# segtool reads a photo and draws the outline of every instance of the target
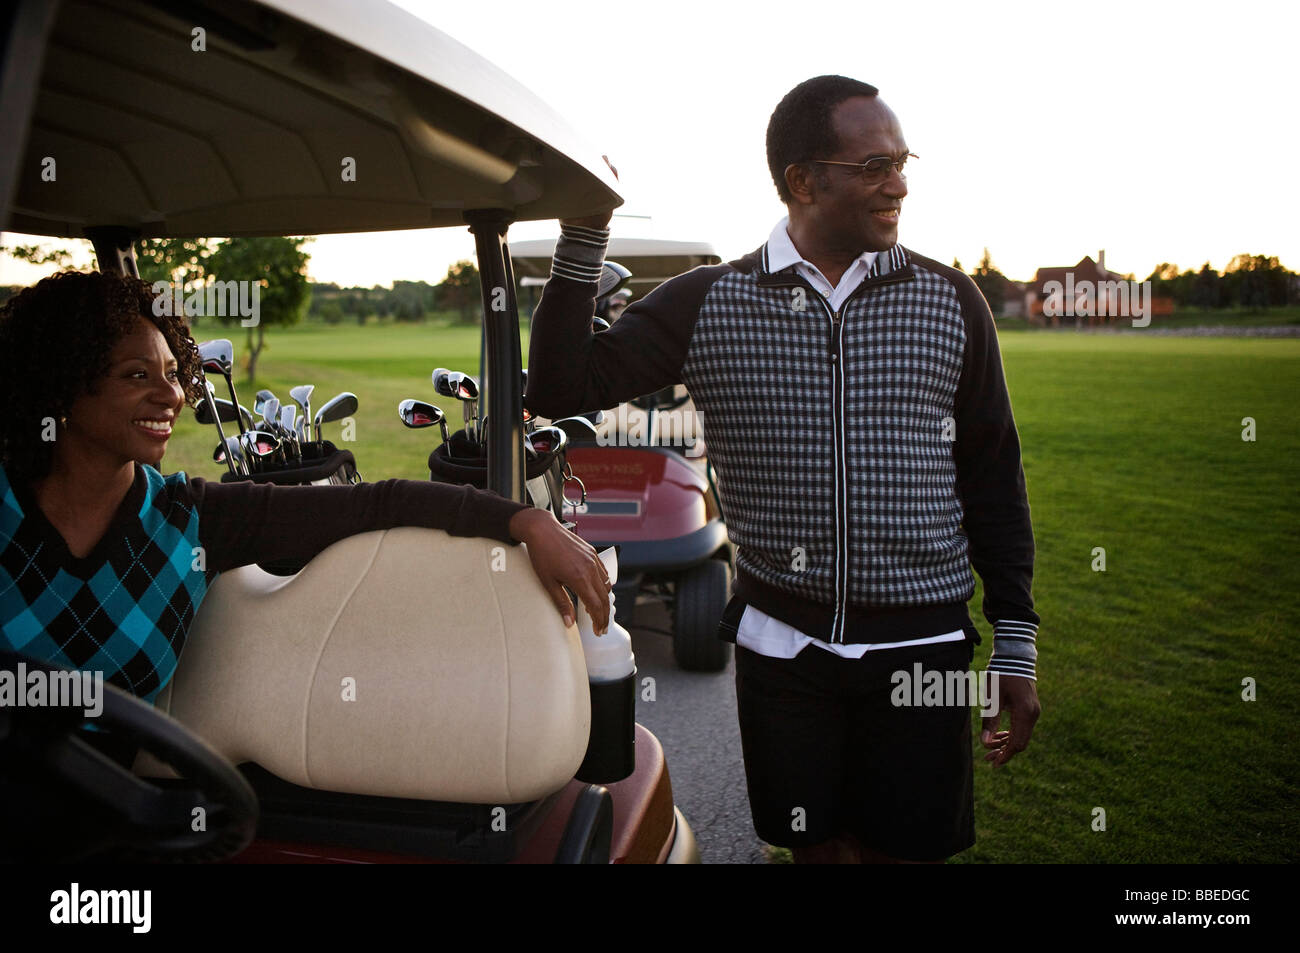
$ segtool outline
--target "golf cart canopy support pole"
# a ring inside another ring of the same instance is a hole
[[[483,304],[483,319],[485,338],[485,372],[481,381],[480,414],[486,421],[487,467],[486,488],[508,499],[525,502],[525,468],[522,431],[521,353],[517,302],[505,236],[513,217],[508,211],[494,209],[465,211],[464,218],[475,238]]]
[[[134,230],[118,226],[95,226],[84,229],[86,236],[92,243],[100,273],[116,273],[138,278],[139,274],[133,244],[138,235]]]

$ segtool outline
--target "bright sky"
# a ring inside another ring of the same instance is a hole
[[[789,88],[814,74],[841,73],[872,83],[900,118],[909,146],[922,158],[909,165],[909,196],[904,203],[899,240],[923,254],[973,269],[986,245],[1004,274],[1026,280],[1038,266],[1070,264],[1104,247],[1109,268],[1144,278],[1158,262],[1221,268],[1238,252],[1277,255],[1291,270],[1300,270],[1300,188],[1294,169],[1300,147],[1300,126],[1294,113],[1300,81],[1293,50],[1300,31],[1300,5],[1288,0],[1248,4],[1213,2],[1096,2],[1091,4],[914,2],[891,4],[818,0],[789,4],[565,0],[564,4],[494,0],[490,3],[399,0],[399,4],[492,60],[547,101],[618,167],[627,204],[619,212],[652,218],[615,218],[617,235],[711,241],[726,259],[758,247],[784,212],[767,172],[763,138],[770,111]],[[452,260],[473,255],[472,239],[460,228],[319,238],[309,246],[313,279],[368,286],[402,279],[439,281]],[[0,259],[0,283],[27,283],[49,271]],[[510,231],[515,240],[556,235],[556,223],[523,223]]]

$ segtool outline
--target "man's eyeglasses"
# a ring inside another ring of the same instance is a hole
[[[873,157],[862,163],[855,163],[836,160],[826,160],[814,159],[813,162],[850,167],[858,170],[863,181],[870,182],[883,181],[888,175],[891,168],[897,171],[906,178],[904,168],[908,158],[916,159],[920,157],[915,154],[909,153],[896,160],[888,156],[879,156]]]

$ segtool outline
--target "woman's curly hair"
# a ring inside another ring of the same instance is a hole
[[[27,483],[47,476],[52,464],[54,443],[42,438],[50,419],[64,418],[77,398],[96,391],[100,378],[107,372],[110,353],[141,316],[152,322],[162,334],[178,365],[178,374],[187,402],[195,406],[203,392],[197,347],[183,316],[154,314],[155,295],[149,283],[137,278],[111,273],[69,271],[52,275],[19,292],[0,309],[0,379],[9,404],[0,416],[0,462],[9,474]]]

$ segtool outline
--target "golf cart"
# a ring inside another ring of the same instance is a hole
[[[732,645],[716,637],[718,626],[730,595],[732,557],[713,471],[707,460],[700,423],[686,388],[678,383],[607,410],[605,427],[595,438],[569,447],[568,464],[585,488],[585,499],[569,511],[579,534],[597,547],[618,546],[620,575],[617,604],[635,605],[639,597],[662,599],[670,609],[674,657],[684,670],[715,672],[726,668]],[[632,272],[625,286],[636,300],[671,277],[701,265],[718,263],[720,258],[708,243],[626,238],[612,238],[606,256]],[[524,288],[538,287],[548,279],[555,240],[519,242],[511,246],[512,262]]]
[[[691,830],[676,807],[661,745],[640,725],[618,771],[593,748],[607,727],[592,717],[588,669],[576,628],[565,627],[523,555],[510,554],[499,572],[499,543],[410,527],[350,536],[286,579],[250,565],[218,576],[197,614],[175,676],[151,706],[111,689],[100,727],[140,752],[129,772],[86,745],[85,718],[56,707],[0,708],[0,770],[8,806],[0,822],[0,851],[13,858],[275,861],[698,862]],[[91,240],[101,270],[137,274],[132,242],[141,237],[295,235],[469,225],[476,242],[484,305],[487,486],[522,501],[525,475],[517,305],[505,237],[511,221],[587,215],[620,202],[609,169],[545,104],[488,62],[416,18],[385,3],[346,4],[296,0],[64,0],[22,0],[0,15],[0,123],[8,148],[0,161],[0,225],[17,233]],[[5,652],[0,669],[37,671],[40,661]],[[210,821],[202,832],[190,824],[199,805]]]

